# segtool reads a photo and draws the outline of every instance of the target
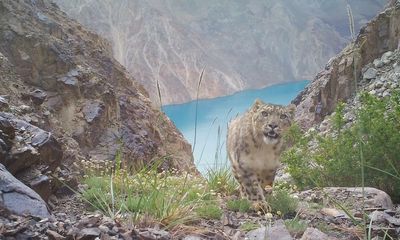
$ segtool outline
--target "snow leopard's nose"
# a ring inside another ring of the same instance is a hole
[[[269,124],[268,126],[273,130],[279,126],[276,124]]]

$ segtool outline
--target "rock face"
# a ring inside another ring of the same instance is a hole
[[[354,42],[349,45],[340,53],[329,61],[324,70],[320,72],[301,94],[293,101],[297,106],[296,118],[302,127],[309,128],[316,122],[321,121],[323,117],[333,112],[336,106],[339,101],[345,101],[351,97],[354,93],[364,72],[363,80],[368,80],[375,79],[377,73],[376,69],[372,68],[364,69],[364,66],[383,54],[383,53],[397,49],[400,45],[400,1],[392,1],[391,6],[381,13],[360,30],[360,32]],[[384,61],[388,62],[391,56],[386,56],[373,64],[377,67],[383,66]],[[320,103],[321,109],[320,113],[316,113],[316,106]],[[357,79],[355,83],[355,75]],[[321,116],[316,117],[317,114]]]
[[[42,218],[49,217],[50,215],[45,202],[41,198],[37,193],[22,183],[9,173],[4,166],[0,163],[0,212],[3,208],[8,211],[19,215],[26,214]]]
[[[4,165],[10,173],[16,176],[28,186],[37,192],[43,199],[47,200],[52,190],[51,177],[45,174],[52,172],[60,165],[63,155],[61,146],[51,133],[43,130],[20,119],[9,113],[0,112],[0,142],[2,149],[0,157],[0,164]]]
[[[166,116],[158,110],[152,107],[146,91],[128,75],[124,68],[112,57],[111,48],[107,41],[86,30],[59,10],[54,4],[44,0],[31,1],[27,0],[9,1],[0,1],[0,110],[8,113],[1,113],[0,124],[5,124],[0,143],[0,155],[7,168],[15,175],[24,168],[26,161],[13,161],[28,152],[32,155],[31,162],[38,160],[48,163],[61,160],[64,165],[80,159],[105,160],[114,160],[117,150],[121,150],[128,165],[162,160],[163,166],[189,170],[194,168],[190,146]],[[7,142],[12,136],[4,136],[12,132],[12,127],[18,132],[28,132],[32,135],[23,136],[23,142],[39,150],[36,156],[32,150],[17,147],[9,149]],[[62,149],[60,154],[48,156],[49,149]]]
[[[248,88],[258,88],[285,81],[311,79],[327,60],[342,49],[348,40],[348,20],[345,2],[333,2],[329,0],[295,0],[284,0],[280,1],[266,0],[244,1],[215,1],[211,0],[199,1],[172,0],[164,1],[152,0],[148,1],[136,0],[99,1],[81,0],[55,0],[62,10],[111,41],[115,58],[129,70],[144,86],[150,93],[151,98],[158,101],[157,82],[160,86],[163,103],[180,103],[195,99],[200,72],[206,67],[203,82],[199,94],[201,98],[217,97]],[[357,29],[376,14],[385,4],[387,0],[357,0],[349,2],[352,7]]]

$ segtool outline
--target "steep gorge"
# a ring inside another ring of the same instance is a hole
[[[252,1],[163,1],[119,0],[115,1],[69,0],[54,0],[58,5],[71,16],[112,42],[114,55],[149,92],[152,100],[158,103],[157,82],[159,83],[163,104],[186,102],[195,99],[197,94],[197,85],[201,71],[205,67],[205,73],[199,96],[201,98],[210,98],[230,94],[244,89],[257,88],[287,81],[310,79],[328,60],[342,49],[349,39],[348,20],[345,1],[332,2],[327,0],[265,1],[256,0]],[[385,4],[387,0],[350,1],[357,29],[375,15]]]

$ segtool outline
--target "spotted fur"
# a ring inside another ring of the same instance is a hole
[[[280,164],[279,160],[283,147],[282,138],[282,134],[292,123],[294,109],[293,105],[286,107],[278,105],[266,104],[260,100],[256,100],[252,107],[243,115],[231,121],[228,127],[227,142],[227,148],[228,156],[231,162],[233,174],[239,183],[242,196],[247,198],[252,201],[265,201],[265,195],[270,193],[268,186],[272,186],[275,176],[276,171]]]

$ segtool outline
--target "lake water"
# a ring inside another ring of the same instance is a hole
[[[211,99],[198,100],[197,121],[196,123],[196,101],[182,104],[170,105],[163,106],[163,110],[174,123],[184,136],[194,148],[194,153],[195,163],[201,173],[205,173],[209,168],[213,168],[224,165],[229,163],[226,152],[226,131],[228,122],[239,114],[244,113],[253,103],[258,98],[268,103],[287,105],[308,84],[306,80],[270,86],[262,89],[242,91],[233,95]]]

